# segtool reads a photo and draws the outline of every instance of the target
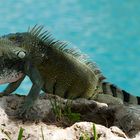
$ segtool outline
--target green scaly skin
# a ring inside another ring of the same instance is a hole
[[[23,72],[24,76],[20,79],[14,83],[10,83],[8,87],[4,90],[3,94],[7,95],[11,93],[18,88],[18,87],[23,80],[26,74],[31,80],[33,85],[32,86],[26,99],[24,104],[21,109],[19,115],[22,117],[28,118],[29,112],[30,114],[30,109],[36,100],[39,95],[40,91],[42,90],[48,93],[61,96],[61,97],[73,99],[78,98],[90,98],[94,93],[95,92],[98,81],[98,79],[92,69],[85,64],[77,60],[73,55],[66,53],[65,53],[60,49],[64,44],[61,42],[57,42],[53,40],[50,39],[47,35],[45,36],[40,33],[42,29],[41,25],[38,27],[34,27],[30,32],[24,33],[22,33],[10,34],[2,37],[9,39],[12,42],[19,47],[23,48],[29,53],[24,66]]]

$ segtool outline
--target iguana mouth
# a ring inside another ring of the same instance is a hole
[[[11,83],[16,81],[22,77],[23,75],[23,73],[24,61],[16,59],[10,59],[2,57],[0,57],[0,84],[9,83]]]
[[[24,74],[20,71],[12,70],[5,68],[4,70],[0,72],[0,84],[9,83],[11,83],[16,81],[22,77],[23,75]]]

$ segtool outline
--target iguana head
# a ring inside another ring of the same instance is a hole
[[[18,59],[22,59],[26,57],[27,53],[28,52],[24,49],[20,47],[19,47],[13,42],[6,38],[0,38],[0,57],[6,57],[10,59],[17,58]]]
[[[26,57],[26,51],[24,49],[20,48],[15,44],[13,43],[9,40],[5,38],[0,38],[0,84],[6,83],[8,82],[12,82],[17,81],[20,77],[21,79],[23,68],[24,70],[24,66],[25,60],[24,60]]]

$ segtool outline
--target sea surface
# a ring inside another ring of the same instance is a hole
[[[35,24],[44,25],[47,30],[49,30],[56,39],[67,41],[71,43],[70,46],[80,49],[82,53],[88,55],[90,60],[96,62],[101,69],[104,74],[107,78],[107,81],[111,82],[126,90],[132,94],[140,96],[140,0],[74,0],[10,0],[0,0],[0,35],[2,35],[14,32],[22,32],[27,31],[29,26],[34,26]],[[26,78],[20,87],[16,92],[22,94],[26,94],[31,87],[31,83],[29,79],[30,78]],[[1,91],[6,85],[2,85],[0,88]]]

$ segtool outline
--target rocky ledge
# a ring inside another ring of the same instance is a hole
[[[30,111],[30,115],[28,116],[28,120],[25,120],[25,118],[19,119],[17,113],[19,108],[24,101],[25,96],[12,95],[8,96],[0,97],[0,140],[90,140],[88,139],[95,140],[140,140],[140,106],[126,105],[109,105],[91,100],[82,99],[78,99],[73,101],[60,98],[60,97],[49,95],[43,95],[39,97],[39,98]]]

